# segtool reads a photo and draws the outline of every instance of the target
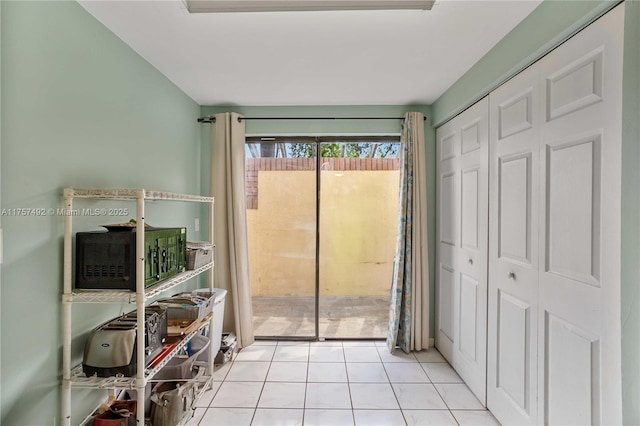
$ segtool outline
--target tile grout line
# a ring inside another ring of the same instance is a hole
[[[308,380],[311,352],[311,346],[309,345],[307,356],[306,376],[305,385],[305,391],[303,401],[302,423],[303,426],[305,422],[306,408],[306,400],[308,385]]]
[[[349,399],[351,407],[351,416],[353,423],[353,425],[356,425],[355,412],[351,392],[351,383],[347,366],[346,352],[345,350],[344,343],[343,345],[342,354],[347,382],[347,387],[349,394]]]
[[[267,378],[272,364],[274,356],[275,358],[275,353],[277,349],[277,346],[276,346],[271,357],[271,360],[269,361],[269,365],[266,372],[260,393],[258,397],[252,418],[250,422],[250,425],[254,423],[257,412],[259,406],[260,400],[264,391],[267,382]]]
[[[429,364],[420,362],[419,364],[429,379],[432,385],[439,397],[440,397],[447,408],[447,410],[458,426],[460,425],[460,424],[448,404],[438,389],[435,385],[438,384],[433,381],[433,380],[429,375],[426,370],[423,364]],[[449,363],[445,361],[446,364],[453,368]]]
[[[435,390],[443,401],[449,412],[452,417],[453,417],[456,424],[460,425],[460,424],[457,418],[452,411],[452,410],[449,405],[444,398],[439,390],[435,385],[435,382],[433,385]]]
[[[199,408],[204,408],[204,412],[203,414],[198,421],[196,426],[200,426],[208,410],[210,409],[214,399],[216,396],[222,385],[223,381],[222,381],[213,394],[213,395],[211,399],[206,407],[196,407]],[[213,380],[213,375],[212,373],[211,382],[211,386],[212,386],[211,390],[213,390],[213,383],[215,383]],[[214,374],[215,372],[215,365],[214,367]]]
[[[378,351],[379,356],[380,356],[383,369],[385,371],[385,375],[386,375],[389,382],[389,386],[390,386],[396,400],[397,405],[404,422],[406,426],[408,423],[399,401],[398,396],[389,376],[389,374],[385,366],[385,364],[380,355],[380,351]]]
[[[257,413],[257,411],[262,394],[264,392],[264,388],[266,383],[266,378],[265,376],[265,381],[262,383],[262,387],[260,393],[256,402],[256,404],[252,418],[250,422],[250,425],[253,424]]]
[[[449,406],[446,401],[442,396],[440,392],[436,386],[435,387],[436,384],[427,372],[423,364],[428,364],[427,362],[423,363],[419,362],[420,365],[423,370],[429,379],[432,385],[439,397],[440,397],[447,408],[447,410],[458,426],[459,425],[460,425],[457,419]],[[445,363],[451,367],[452,368],[449,363],[445,361]]]

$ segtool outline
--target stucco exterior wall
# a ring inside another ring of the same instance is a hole
[[[321,175],[320,218],[320,295],[387,295],[390,288],[396,235],[399,174],[398,170],[322,170]],[[316,171],[258,171],[258,209],[247,209],[248,218],[250,269],[252,293],[256,296],[313,295],[315,291],[316,197]]]

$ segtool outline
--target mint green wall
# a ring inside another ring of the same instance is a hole
[[[0,82],[2,77],[2,53],[1,43],[2,37],[2,12],[2,2],[0,2]],[[1,155],[2,137],[1,133],[2,125],[2,110],[1,106],[2,102],[0,101],[0,171],[1,169]],[[0,331],[1,333],[2,313],[2,303],[1,290],[0,292]],[[2,207],[1,184],[1,171],[0,174],[0,208]],[[2,267],[0,262],[0,290],[2,287],[1,283]],[[2,387],[0,382],[0,401],[2,401]],[[0,83],[0,100],[2,99],[2,86]],[[2,419],[2,406],[0,403],[0,419]],[[0,350],[0,367],[2,364],[2,355]],[[1,251],[3,242],[0,237],[0,249]],[[2,225],[1,216],[0,217],[0,230]]]
[[[623,197],[622,236],[622,319],[622,364],[624,424],[640,424],[640,208],[640,121],[640,34],[640,2],[627,0],[626,4],[627,10],[625,26],[624,73],[623,161],[622,180]],[[486,94],[525,66],[531,63],[559,42],[615,5],[619,1],[562,1],[546,0],[491,50],[432,105],[433,121],[437,126],[448,120]]]
[[[432,126],[431,107],[422,105],[414,106],[285,106],[281,107],[261,106],[203,106],[201,112],[202,117],[221,112],[235,111],[249,117],[403,117],[404,113],[410,111],[421,111],[428,118],[425,122],[425,140],[427,147],[427,180],[429,255],[430,279],[433,285],[435,277],[434,261],[435,247],[435,132]],[[313,135],[332,134],[336,135],[363,134],[400,134],[400,121],[392,120],[275,120],[247,120],[246,129],[247,134],[260,135]],[[208,190],[209,184],[209,130],[203,131],[202,165],[203,177],[202,188]],[[430,292],[430,336],[434,336],[435,286],[431,285]],[[203,123],[206,129],[210,126]]]
[[[199,194],[200,187],[199,159],[201,128],[196,122],[201,108],[75,2],[22,2],[3,1],[1,19],[2,98],[1,113],[1,191],[3,208],[60,208],[63,187],[136,187]],[[1,394],[2,426],[47,425],[59,424],[61,358],[62,218],[48,215],[43,217],[18,217],[5,215],[2,219],[5,255],[1,273]],[[80,362],[86,332],[105,320],[136,307],[131,305],[90,306],[74,305],[73,362]],[[189,225],[188,235],[199,238],[192,228],[194,217],[200,214],[200,205],[166,202],[149,204],[146,216],[148,222],[158,226]],[[94,406],[100,391],[75,391],[73,400],[74,424]],[[76,230],[97,229],[99,224],[121,222],[129,217],[78,218]],[[85,199],[79,206],[93,207],[99,204]],[[102,202],[111,208],[120,204]],[[127,203],[132,212],[136,205]]]
[[[526,18],[484,56],[466,73],[447,90],[432,106],[434,126],[440,125],[483,97],[506,80],[536,60],[581,26],[617,3],[617,1],[595,0],[567,1],[545,0]]]
[[[625,28],[623,99],[622,197],[622,288],[621,301],[622,323],[622,366],[624,422],[629,425],[640,425],[640,419],[640,167],[640,79],[640,1],[626,3]]]

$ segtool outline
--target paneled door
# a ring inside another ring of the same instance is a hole
[[[622,52],[625,4],[621,4],[490,95],[491,112],[489,304],[488,406],[502,424],[550,424],[554,425],[621,424],[620,319],[620,272]]]
[[[620,319],[620,261],[621,173],[622,44],[624,23],[624,4],[614,9],[540,61],[540,100],[541,126],[540,130],[541,186],[540,232],[539,341],[538,345],[539,421],[548,424],[621,424]]]
[[[488,140],[489,136],[488,109],[488,100],[486,97],[460,115],[460,140],[461,144],[460,171],[460,220],[459,253],[457,261],[458,283],[456,290],[457,320],[454,356],[454,368],[484,406],[486,403],[486,360],[487,304],[488,198]]]
[[[455,329],[456,307],[455,298],[458,279],[457,267],[458,263],[458,251],[460,212],[459,206],[460,182],[459,170],[460,144],[460,134],[457,117],[437,129],[437,183],[437,235],[436,302],[437,308],[435,345],[450,364],[454,366]]]
[[[539,207],[538,192],[539,145],[538,82],[538,71],[530,67],[490,94],[490,152],[490,214],[488,329],[488,355],[487,406],[503,424],[537,424],[537,302],[538,280],[538,233],[537,212]]]
[[[437,137],[440,155],[439,180],[440,207],[438,220],[440,228],[437,278],[438,298],[437,346],[480,401],[486,403],[487,264],[488,212],[488,100],[486,97],[440,128]]]

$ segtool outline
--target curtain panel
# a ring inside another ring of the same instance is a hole
[[[239,120],[242,116],[236,113],[221,113],[215,115],[215,121],[211,126],[211,194],[215,199],[214,214],[215,256],[214,269],[215,285],[228,291],[225,305],[224,330],[234,330],[239,347],[245,347],[254,342],[252,305],[249,275],[245,187],[245,122]]]
[[[429,336],[429,280],[427,238],[427,208],[426,155],[424,131],[424,115],[417,112],[410,112],[405,114],[402,130],[401,143],[399,213],[398,229],[392,279],[389,324],[387,339],[387,347],[392,354],[397,346],[407,353],[413,350],[420,350],[428,348]]]

